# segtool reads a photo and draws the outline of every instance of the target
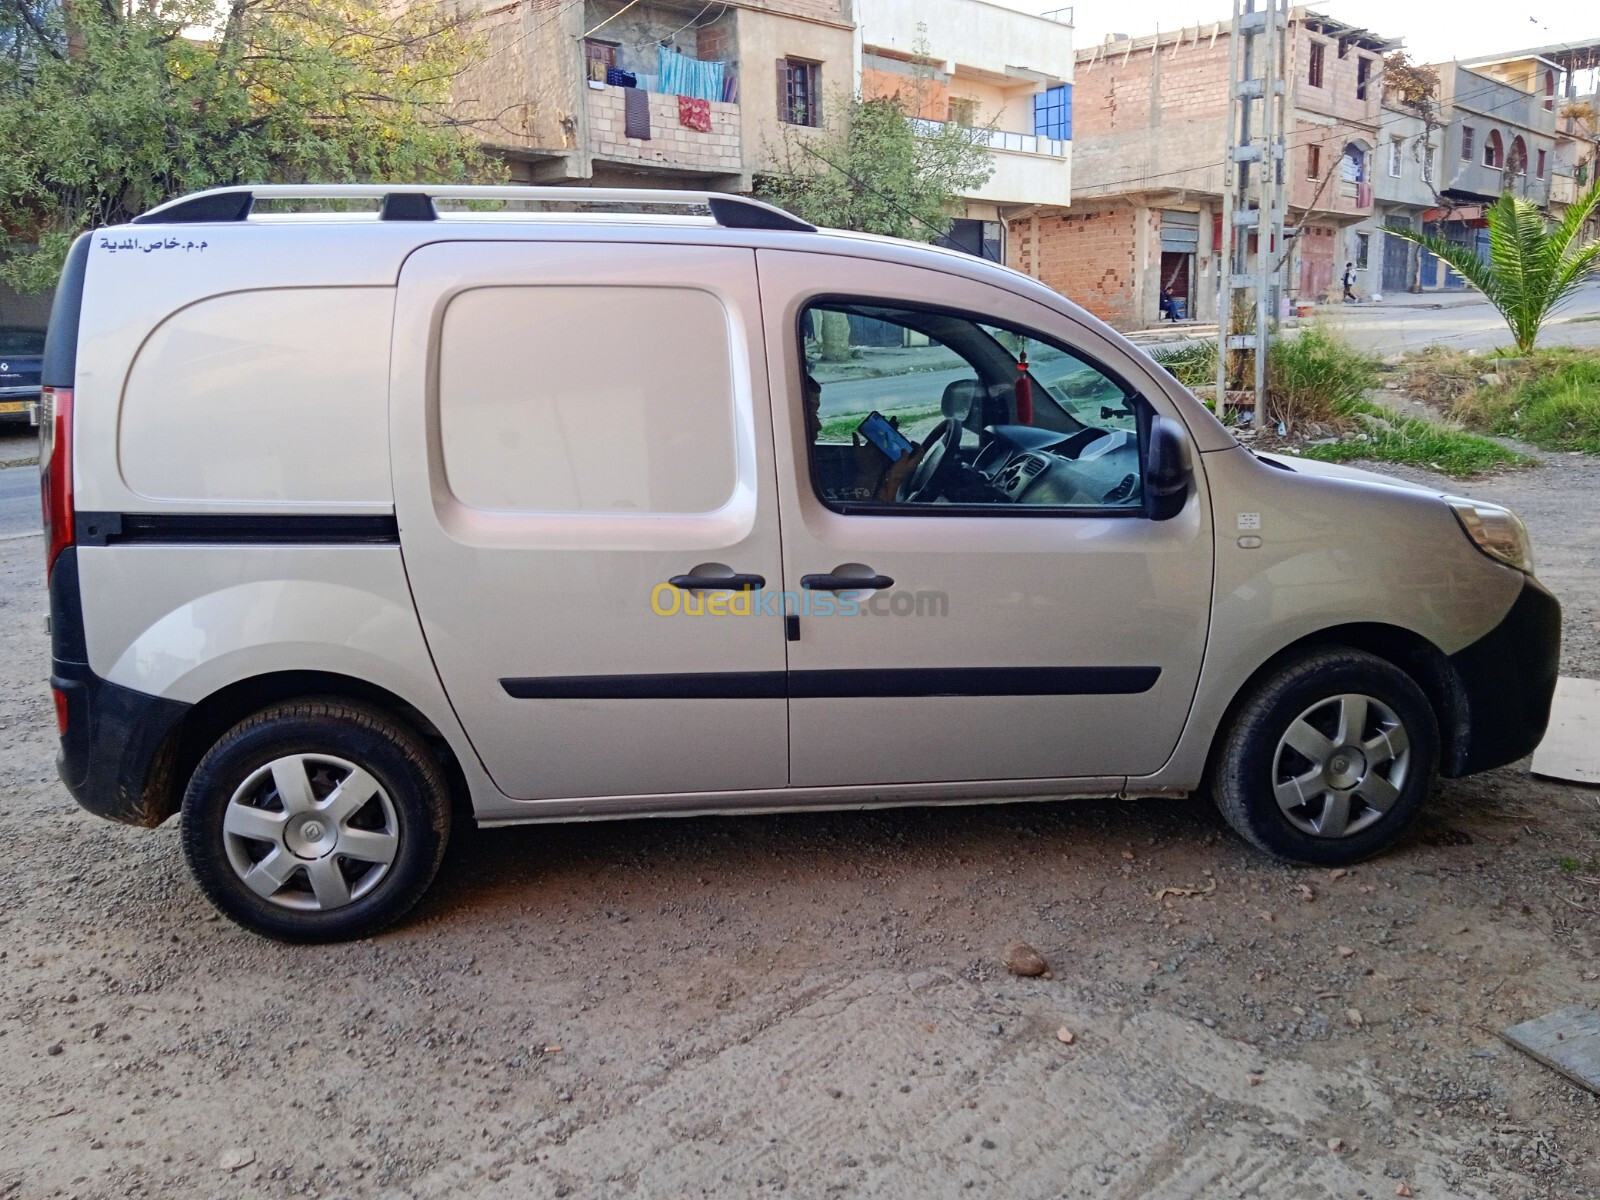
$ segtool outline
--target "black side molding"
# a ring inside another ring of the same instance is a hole
[[[368,544],[399,544],[397,519],[391,515],[286,514],[129,514],[79,511],[76,515],[75,538],[79,546],[146,544],[354,545]]]
[[[1161,673],[1155,666],[1091,667],[914,668],[705,673],[503,678],[500,685],[509,696],[520,699],[658,699],[849,698],[878,697],[883,698],[1078,695],[1129,695],[1150,691]]]

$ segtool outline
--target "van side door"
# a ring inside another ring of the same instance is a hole
[[[400,276],[391,382],[391,434],[395,500],[405,564],[432,657],[469,738],[499,789],[519,801],[781,788],[788,780],[783,617],[748,604],[758,588],[782,589],[767,377],[751,249],[589,241],[438,242],[411,253]]]
[[[785,575],[803,597],[797,639],[789,643],[791,783],[808,786],[1023,780],[1091,780],[1096,791],[1158,769],[1172,753],[1190,711],[1207,638],[1213,558],[1212,520],[1199,455],[1192,454],[1187,490],[1164,509],[1149,447],[1153,429],[1183,445],[1182,421],[1138,360],[1093,328],[1021,293],[952,273],[836,254],[760,250],[758,257],[773,388]]]

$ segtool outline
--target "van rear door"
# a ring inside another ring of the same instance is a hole
[[[459,242],[428,245],[409,256],[399,281],[390,400],[395,500],[407,572],[440,678],[487,770],[504,793],[522,799],[740,791],[787,784],[786,663],[782,609],[764,612],[756,589],[782,589],[770,415],[753,252],[747,249],[589,242]]]

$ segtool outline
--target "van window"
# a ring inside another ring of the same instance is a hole
[[[387,427],[388,361],[394,292],[380,288],[298,288],[240,292],[206,299],[171,314],[145,341],[127,375],[118,430],[118,455],[124,480],[133,491],[150,499],[319,504],[390,501],[391,497]]]
[[[733,496],[736,475],[734,383],[729,318],[719,298],[695,288],[527,286],[474,288],[451,299],[443,319],[438,360],[438,414],[445,473],[451,493],[465,506],[488,511],[683,514],[713,513]]]
[[[808,307],[800,322],[806,375],[802,382],[806,438],[818,498],[838,510],[907,513],[971,512],[982,515],[1039,513],[1138,513],[1141,503],[1140,398],[1118,378],[1050,338],[945,310],[864,302],[825,302]]]

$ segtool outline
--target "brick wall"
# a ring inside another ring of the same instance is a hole
[[[1013,265],[1115,326],[1125,329],[1140,328],[1146,323],[1140,308],[1137,263],[1137,222],[1146,211],[1123,203],[1093,211],[1021,220],[1010,223]]]
[[[648,141],[625,136],[624,88],[608,87],[588,90],[588,114],[592,154],[600,157],[721,174],[738,174],[742,169],[739,105],[711,101],[711,133],[687,129],[679,123],[677,96],[649,93],[652,138]]]

